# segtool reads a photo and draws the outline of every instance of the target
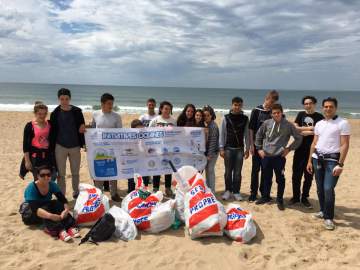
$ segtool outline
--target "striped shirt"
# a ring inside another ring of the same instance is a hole
[[[217,125],[214,121],[211,121],[208,126],[208,136],[206,144],[206,156],[214,156],[218,154],[219,152],[219,129]]]

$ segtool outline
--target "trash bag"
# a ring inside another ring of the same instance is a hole
[[[226,208],[227,219],[227,223],[224,231],[227,236],[232,239],[236,241],[246,243],[256,236],[256,227],[253,220],[251,213],[247,211],[242,209],[239,205],[235,204],[229,204]]]
[[[125,210],[116,206],[112,206],[108,212],[110,214],[114,217],[115,221],[115,225],[116,229],[115,228],[114,236],[115,236],[120,239],[125,241],[134,240],[137,236],[137,229],[133,221],[133,220]]]
[[[222,204],[217,200],[215,196],[207,186],[204,179],[201,174],[198,173],[195,178],[191,182],[191,188],[186,192],[184,201],[185,213],[184,211],[186,227],[187,228],[190,236],[193,239],[200,237],[211,236],[222,236],[224,227],[226,226],[227,218],[225,210]]]
[[[74,208],[74,217],[78,225],[90,226],[96,223],[98,219],[99,219],[108,211],[109,207],[109,201],[108,197],[101,192],[101,190],[89,184],[81,183],[79,186],[79,195],[76,201]]]
[[[141,176],[135,173],[134,179],[136,179],[137,185],[135,190],[130,193],[123,199],[121,207],[128,213],[133,220],[137,228],[140,230],[152,233],[157,233],[170,228],[172,224],[175,220],[175,200],[170,200],[165,203],[160,203],[163,199],[163,193],[160,191],[153,193],[149,192],[145,187]]]

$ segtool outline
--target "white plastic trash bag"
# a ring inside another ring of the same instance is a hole
[[[102,217],[109,209],[109,201],[108,197],[101,192],[101,190],[89,184],[81,183],[79,186],[79,195],[76,201],[74,208],[74,217],[78,225],[90,226],[96,223],[96,221]]]
[[[114,235],[118,238],[125,241],[134,240],[137,236],[137,229],[132,219],[127,212],[126,213],[123,209],[116,206],[112,206],[108,212],[110,214],[114,217],[116,230],[115,229]]]
[[[131,192],[123,199],[122,204],[122,209],[128,213],[133,220],[137,228],[140,230],[152,233],[157,233],[167,229],[171,226],[175,219],[175,200],[169,200],[168,202],[162,203],[163,197],[163,193],[160,191],[153,193],[147,191],[143,184],[143,181],[141,176],[135,173],[134,177],[137,183],[135,190]]]
[[[185,195],[185,223],[191,239],[208,236],[222,236],[224,227],[226,226],[227,218],[225,210],[222,204],[217,200],[215,196],[207,186],[201,174],[198,173],[191,183],[191,187]]]
[[[256,236],[256,227],[252,217],[251,213],[247,211],[242,209],[239,205],[235,204],[229,204],[226,208],[227,218],[227,222],[226,226],[224,230],[225,234],[230,238],[236,241],[246,243]]]
[[[158,204],[153,209],[152,207],[150,216],[148,217],[150,224],[150,226],[144,231],[151,233],[158,233],[166,230],[171,227],[175,220],[175,204],[176,204],[175,200],[168,200],[168,201]]]
[[[191,183],[196,177],[198,173],[197,169],[191,166],[183,166],[175,173],[173,173],[173,182],[176,182],[175,195],[176,205],[175,210],[176,216],[181,222],[185,223],[185,217],[184,212],[185,208],[184,204],[185,194],[191,187]]]
[[[185,217],[184,213],[185,209],[184,202],[185,195],[183,191],[180,188],[176,187],[175,192],[175,200],[176,204],[175,211],[176,216],[180,221],[184,223],[185,221]]]

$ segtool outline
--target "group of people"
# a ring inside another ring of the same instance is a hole
[[[271,192],[273,173],[275,174],[277,186],[276,202],[279,210],[284,210],[285,170],[286,157],[290,151],[294,151],[292,183],[293,195],[288,204],[300,203],[308,208],[313,208],[308,199],[314,173],[321,210],[314,216],[324,219],[325,227],[330,230],[336,228],[333,222],[335,199],[334,189],[342,171],[349,146],[350,127],[347,121],[337,115],[337,101],[334,97],[322,100],[323,115],[315,111],[317,100],[312,96],[305,96],[302,100],[304,111],[299,112],[294,123],[287,120],[279,101],[279,94],[275,89],[267,93],[263,103],[252,110],[250,118],[242,112],[243,98],[234,97],[228,114],[224,115],[219,128],[215,121],[216,113],[209,104],[198,110],[193,104],[187,104],[176,119],[172,115],[173,105],[167,101],[162,101],[156,114],[156,102],[153,98],[147,99],[147,112],[131,122],[131,128],[179,126],[184,127],[200,127],[205,129],[207,164],[205,170],[207,186],[215,193],[215,166],[219,155],[223,158],[225,170],[225,191],[222,196],[223,201],[233,199],[240,201],[244,199],[240,193],[243,161],[252,156],[251,180],[249,201],[261,205],[272,201]],[[50,114],[50,120],[46,120],[48,112],[47,105],[37,101],[34,107],[35,119],[25,125],[23,144],[24,157],[20,167],[20,177],[24,178],[30,170],[35,180],[27,186],[25,193],[25,201],[33,214],[27,222],[42,220],[49,231],[54,231],[62,240],[66,241],[79,235],[68,209],[66,197],[66,162],[69,158],[72,178],[73,199],[79,195],[79,173],[81,157],[80,149],[85,147],[84,134],[86,130],[84,117],[80,108],[70,104],[71,98],[70,90],[63,88],[58,91],[59,106]],[[101,95],[101,110],[93,112],[90,128],[123,128],[121,115],[113,111],[114,97],[108,93]],[[117,179],[110,181],[94,181],[95,186],[103,190],[109,189],[113,201],[121,201],[117,191]],[[147,187],[152,179],[153,191],[159,191],[161,175],[143,177]],[[165,176],[165,194],[170,197],[174,195],[171,186],[171,174]],[[134,179],[128,179],[128,193],[135,188]],[[51,201],[52,193],[57,197],[57,201]],[[300,185],[304,176],[302,191]],[[288,145],[291,136],[294,140]]]

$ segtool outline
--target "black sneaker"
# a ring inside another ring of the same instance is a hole
[[[251,194],[248,199],[249,202],[253,202],[256,201],[257,197],[256,194]]]
[[[277,204],[277,206],[280,211],[284,211],[285,209],[283,201],[278,201]]]
[[[291,198],[288,203],[289,205],[293,205],[301,202],[300,201],[299,199]]]
[[[307,198],[303,198],[301,201],[301,202],[306,208],[310,209],[314,208],[313,207],[310,202],[309,202]]]
[[[260,205],[270,202],[271,200],[272,199],[268,198],[261,197],[261,198],[257,200],[255,204],[258,205]]]
[[[116,194],[111,196],[111,200],[116,202],[120,202],[121,201],[121,197],[116,193]]]

